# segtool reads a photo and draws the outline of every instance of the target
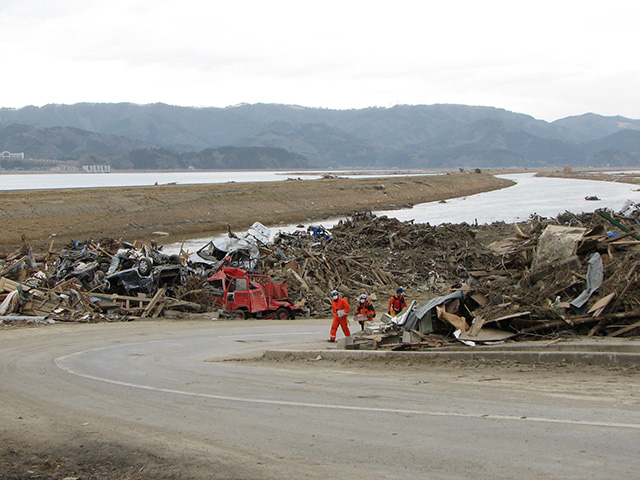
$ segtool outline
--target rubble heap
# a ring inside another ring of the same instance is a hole
[[[149,243],[130,244],[107,238],[99,241],[73,242],[66,245],[58,252],[53,251],[53,241],[46,254],[35,254],[24,237],[22,247],[10,253],[0,255],[0,323],[21,321],[38,322],[66,321],[87,322],[129,320],[135,317],[157,317],[164,311],[200,311],[201,305],[182,300],[187,280],[193,272],[178,256],[167,256]]]
[[[374,293],[384,300],[394,293],[399,285],[422,292],[440,293],[467,276],[469,272],[497,262],[494,256],[477,237],[478,229],[502,230],[507,228],[506,224],[487,226],[472,227],[466,224],[433,226],[399,221],[393,218],[356,215],[349,219],[342,221],[331,230],[329,239],[301,232],[292,234],[280,233],[268,247],[263,249],[262,268],[269,274],[287,281],[292,298],[304,297],[312,314],[328,315],[331,310],[328,292],[336,289],[349,299],[357,298],[360,293]]]
[[[637,213],[614,215],[610,212],[600,211],[595,213],[575,215],[567,212],[554,219],[533,216],[527,221],[516,224],[496,223],[490,225],[446,224],[434,226],[369,215],[356,215],[337,224],[325,238],[304,233],[281,234],[263,251],[262,266],[269,274],[287,281],[292,297],[304,299],[312,315],[331,315],[328,292],[336,289],[353,302],[363,292],[376,301],[379,314],[386,312],[386,300],[402,285],[410,297],[418,299],[412,309],[419,310],[430,299],[445,299],[432,305],[432,320],[420,330],[416,326],[428,312],[420,312],[422,316],[410,323],[414,333],[422,335],[414,340],[425,342],[424,335],[436,333],[445,338],[458,331],[461,339],[470,336],[477,341],[484,337],[487,341],[555,335],[559,331],[590,335],[602,334],[616,336],[636,333],[640,323],[640,309],[636,301],[638,268],[640,261],[640,236],[633,228],[638,222]],[[384,314],[381,323],[371,334],[393,330],[400,336],[408,330]],[[500,334],[487,335],[500,329]],[[446,296],[458,292],[452,299]]]
[[[177,311],[209,311],[216,308],[212,275],[227,265],[270,276],[276,282],[282,282],[296,308],[310,316],[331,316],[329,292],[336,289],[353,304],[361,293],[366,293],[379,313],[357,340],[358,348],[418,348],[441,345],[451,340],[471,343],[554,336],[561,332],[582,335],[624,336],[637,334],[640,323],[638,276],[640,272],[640,221],[636,204],[616,213],[604,210],[578,215],[566,212],[554,219],[533,216],[526,221],[513,224],[499,222],[488,225],[448,224],[434,226],[375,216],[368,212],[353,215],[330,230],[315,226],[292,233],[279,233],[272,242],[260,241],[255,252],[242,244],[221,253],[214,244],[200,250],[196,264],[185,254],[165,255],[160,248],[147,242],[128,244],[109,239],[68,244],[58,252],[33,253],[27,241],[14,252],[0,254],[0,317],[4,322],[30,315],[44,321],[108,321],[157,316]],[[399,316],[392,318],[385,313],[387,300],[402,285],[413,304]],[[230,238],[239,239],[229,231]]]

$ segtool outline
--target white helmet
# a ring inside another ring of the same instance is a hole
[[[359,297],[360,302],[362,303],[367,300],[367,295],[363,293]]]

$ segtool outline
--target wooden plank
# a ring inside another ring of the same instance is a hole
[[[164,287],[159,289],[147,306],[141,315],[141,317],[147,317],[151,312],[154,307],[158,302],[161,297],[164,293],[165,292],[165,288]]]
[[[87,310],[95,312],[100,311],[100,308],[93,303],[87,296],[84,292],[78,291],[77,290],[78,297],[82,306],[83,306],[85,310]]]
[[[640,311],[632,311],[626,312],[605,314],[595,318],[590,315],[586,315],[570,317],[567,319],[572,322],[574,326],[598,321],[599,320],[614,320],[630,318],[640,318]],[[569,327],[569,324],[565,321],[560,320],[556,321],[552,321],[533,326],[519,331],[520,334],[525,333],[532,333],[541,330],[553,328]]]
[[[166,298],[157,303],[154,313],[152,314],[152,318],[157,318],[162,312],[167,304],[167,300]]]
[[[102,311],[115,308],[120,308],[122,303],[115,301],[112,302],[97,302],[97,307],[98,305]]]
[[[623,239],[633,235],[636,232],[632,231],[629,231],[615,237],[609,238],[600,242],[602,244],[606,244],[616,242]]]
[[[640,327],[640,321],[638,321],[638,322],[622,328],[611,333],[607,336],[615,337],[623,334]]]
[[[616,296],[615,292],[604,297],[599,300],[591,307],[587,313],[591,314],[595,317],[598,317],[609,304]]]
[[[9,279],[5,277],[0,277],[0,291],[10,292],[16,290],[20,282],[14,281]],[[31,288],[27,286],[23,285],[23,288],[29,288],[29,292],[35,297],[40,298],[46,298],[46,294],[43,291]]]
[[[511,275],[515,274],[519,271],[515,269],[505,269],[501,270],[481,271],[469,271],[468,273],[473,276],[478,277],[488,276],[501,275]]]
[[[62,293],[74,287],[77,279],[74,277],[60,283],[53,287],[54,291]]]
[[[482,328],[485,322],[484,318],[481,316],[476,316],[473,322],[469,331],[469,336],[476,337],[478,334]]]
[[[122,295],[114,294],[95,293],[91,293],[90,296],[104,299],[122,301],[128,300],[129,301],[147,302],[151,301],[151,298],[145,297],[138,297]]]
[[[517,223],[512,224],[514,225],[517,232],[516,235],[521,238],[525,239],[529,239],[530,237],[530,235],[524,233],[520,227]]]
[[[412,330],[410,331],[419,337],[423,340],[431,340],[427,335],[417,330]]]
[[[613,245],[619,247],[631,247],[638,246],[640,245],[640,241],[632,240],[628,240],[630,241],[619,241],[612,244]]]
[[[497,318],[488,320],[485,320],[484,323],[492,323],[507,320],[515,319],[529,316],[531,315],[531,311],[523,311],[525,312],[520,312],[512,314],[511,314]]]
[[[47,265],[49,260],[50,259],[52,255],[57,254],[53,251],[54,241],[55,243],[55,238],[52,238],[46,255],[44,260],[44,264]]]
[[[18,260],[12,261],[7,265],[0,269],[0,276],[2,276],[20,265],[27,260],[27,256],[23,256]]]

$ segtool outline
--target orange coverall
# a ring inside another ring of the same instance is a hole
[[[388,304],[388,312],[394,317],[402,311],[407,305],[406,299],[403,294],[396,294],[390,298]]]
[[[364,302],[358,302],[356,305],[356,314],[363,315],[367,317],[368,321],[372,321],[375,314],[375,310],[373,306],[369,300],[365,300]],[[361,326],[361,329],[364,330],[364,321],[358,321]]]
[[[330,332],[330,336],[331,340],[335,340],[338,326],[340,326],[346,338],[350,336],[350,332],[347,321],[347,316],[350,307],[348,301],[341,297],[336,300],[332,300],[332,310],[334,315],[332,324]],[[338,311],[343,310],[343,316],[338,316]]]

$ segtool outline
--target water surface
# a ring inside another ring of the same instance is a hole
[[[376,178],[397,175],[405,176],[410,175],[434,175],[438,173],[413,173],[393,172],[362,174],[351,171],[318,171],[306,173],[291,173],[287,171],[187,171],[175,172],[161,171],[94,174],[84,173],[56,173],[0,174],[0,190],[64,189],[71,188],[90,188],[113,187],[144,186],[171,184],[179,184],[183,185],[192,184],[263,182],[282,181],[292,178],[306,180],[320,179],[325,174],[332,173],[342,177],[357,178]]]

